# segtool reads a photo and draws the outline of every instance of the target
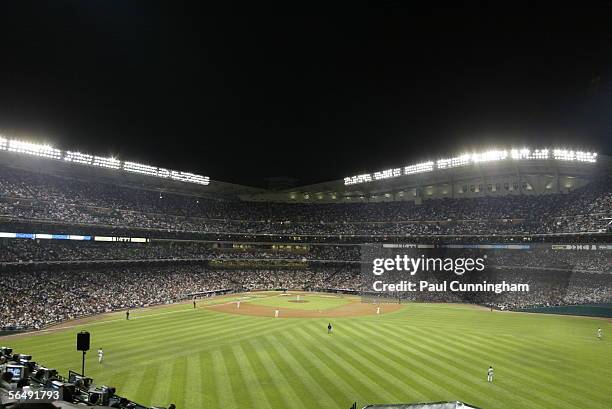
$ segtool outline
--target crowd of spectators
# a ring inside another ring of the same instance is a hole
[[[161,241],[156,233],[173,232],[253,234],[341,236],[360,235],[362,244],[376,236],[393,235],[405,236],[424,235],[438,236],[610,232],[612,219],[612,181],[609,176],[567,194],[561,194],[426,200],[420,205],[410,202],[319,204],[258,203],[208,199],[103,183],[91,183],[74,179],[0,167],[0,219],[32,227],[39,221],[77,226],[84,224],[132,229],[153,229],[150,243],[99,242],[50,240],[0,239],[0,327],[39,328],[49,324],[99,313],[169,303],[212,292],[287,288],[292,289],[361,292],[367,290],[360,274],[361,247],[357,245],[281,245],[229,242],[183,241]],[[492,282],[503,281],[531,284],[530,293],[507,293],[459,294],[450,292],[405,294],[409,301],[469,302],[506,308],[610,302],[612,285],[611,250],[580,251],[558,250],[547,244],[524,250],[493,250],[488,252],[488,269],[479,276],[463,276]],[[102,265],[84,267],[75,262],[93,262]]]
[[[318,265],[292,269],[253,268],[249,269],[211,269],[199,263],[161,266],[141,265],[106,266],[102,268],[65,270],[59,269],[28,271],[0,271],[0,328],[25,329],[38,329],[50,324],[86,316],[125,309],[131,309],[207,296],[214,293],[280,289],[291,289],[321,291],[343,291],[358,293],[368,290],[358,267],[354,265]],[[465,293],[450,292],[412,292],[385,294],[391,298],[399,297],[405,301],[424,302],[466,302],[492,306],[505,309],[516,309],[539,306],[610,303],[612,298],[612,274],[589,273],[558,270],[542,271],[517,267],[490,268],[481,274],[460,276],[423,273],[417,279],[436,283],[446,280],[458,280],[466,282],[501,282],[530,284],[530,292],[505,292],[498,294],[491,292]]]
[[[471,301],[480,304],[491,305],[501,309],[521,309],[525,308],[593,304],[609,304],[612,300],[612,274],[584,273],[575,273],[564,271],[556,271],[548,272],[529,270],[517,268],[492,270],[488,273],[486,278],[494,282],[499,282],[503,280],[507,282],[529,284],[530,292],[506,292],[499,294],[488,292],[479,293],[471,297]]]
[[[209,199],[102,183],[94,183],[2,167],[0,174],[0,215],[8,219],[42,220],[54,222],[74,223],[207,233],[259,233],[317,235],[474,235],[603,232],[611,230],[610,223],[612,215],[612,180],[606,176],[568,194],[490,196],[477,198],[426,200],[421,206],[411,202],[317,204],[264,203]]]
[[[313,269],[281,270],[256,269],[252,270],[212,270],[197,264],[185,265],[108,267],[92,270],[45,270],[12,272],[0,270],[0,328],[29,329],[39,329],[47,325],[90,315],[170,303],[221,292],[275,289],[301,289],[305,290],[342,289],[355,289],[358,282],[358,270],[345,267],[329,267]]]
[[[359,246],[337,245],[287,246],[259,245],[248,245],[248,244],[220,246],[213,243],[199,242],[157,241],[146,243],[44,240],[20,239],[0,239],[0,263],[55,262],[110,260],[273,260],[300,260],[359,261],[360,254]]]
[[[495,251],[487,253],[489,263],[493,265],[507,267],[527,267],[534,270],[543,269],[551,269],[581,272],[603,273],[612,274],[612,250],[570,250],[552,249],[552,245],[540,245],[531,250],[503,251]]]
[[[56,262],[126,260],[220,260],[292,260],[308,262],[323,261],[346,262],[357,263],[361,261],[361,245],[304,245],[292,246],[258,245],[248,243],[219,245],[207,242],[155,241],[149,243],[99,242],[19,239],[0,239],[0,263],[39,263]],[[573,250],[553,249],[551,244],[532,245],[530,250],[488,250],[487,255],[489,265],[510,267],[517,266],[535,269],[555,269],[588,272],[612,273],[612,250]]]

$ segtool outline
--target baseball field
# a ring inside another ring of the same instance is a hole
[[[92,335],[91,351],[87,354],[86,375],[94,378],[96,384],[115,386],[118,393],[142,404],[166,406],[174,402],[179,409],[219,408],[349,408],[355,400],[360,407],[370,403],[387,403],[459,400],[487,409],[535,408],[539,409],[586,408],[612,408],[612,322],[601,319],[492,311],[471,305],[435,304],[381,304],[377,315],[378,304],[361,303],[359,298],[327,294],[262,292],[198,301],[197,309],[190,303],[134,310],[128,322],[122,312],[66,324],[65,328],[28,335],[0,338],[0,344],[12,347],[16,352],[32,354],[35,361],[67,375],[68,369],[80,371],[81,355],[75,348],[75,334],[84,329]],[[494,383],[487,383],[486,374],[490,364],[495,368]],[[103,363],[98,363],[96,352],[99,347],[104,351]],[[603,341],[596,338],[597,327],[603,328]],[[327,324],[332,323],[332,333],[328,334]]]

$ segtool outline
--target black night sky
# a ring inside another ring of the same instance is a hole
[[[335,179],[365,170],[373,171],[477,148],[526,144],[533,147],[566,146],[612,154],[612,9],[602,6],[585,9],[511,9],[508,2],[498,8],[400,9],[394,1],[381,8],[357,7],[327,16],[292,13],[277,15],[269,10],[207,10],[198,2],[77,1],[27,2],[0,2],[0,133],[99,155],[115,154],[120,158],[208,175],[213,179],[262,186],[267,176],[292,176],[305,183]]]

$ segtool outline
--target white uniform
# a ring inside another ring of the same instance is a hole
[[[489,382],[493,382],[493,379],[494,371],[492,367],[490,367],[487,372],[487,381]]]
[[[98,351],[98,359],[99,363],[101,363],[103,359],[103,351],[104,350],[100,349]]]
[[[278,318],[279,314],[279,310],[275,310],[275,318]]]
[[[237,309],[241,308],[240,307],[240,301],[237,301]]]
[[[603,334],[602,331],[602,330],[603,329],[599,328],[598,327],[597,334],[598,339],[601,339]]]
[[[379,314],[380,314],[380,307],[377,307],[376,313]]]

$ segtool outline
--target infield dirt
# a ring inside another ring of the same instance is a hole
[[[279,310],[279,318],[312,318],[335,317],[350,317],[359,316],[376,315],[377,304],[363,303],[359,301],[355,301],[335,308],[322,310],[302,310],[294,308],[288,309],[277,308],[268,306],[253,304],[246,302],[241,302],[239,309],[235,303],[230,303],[210,306],[209,309],[221,312],[235,314],[268,317],[274,317],[276,310]],[[381,304],[381,315],[399,310],[402,306],[399,304]]]

